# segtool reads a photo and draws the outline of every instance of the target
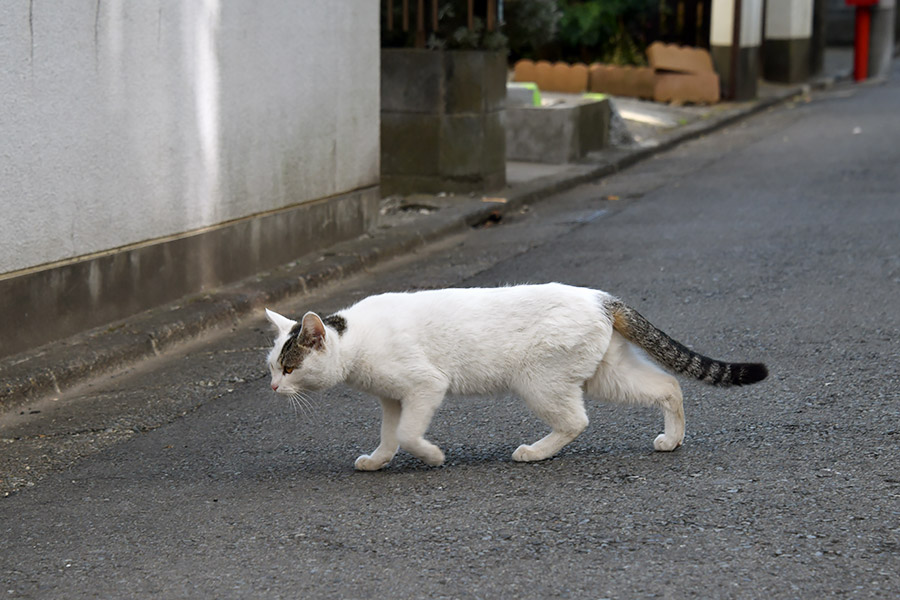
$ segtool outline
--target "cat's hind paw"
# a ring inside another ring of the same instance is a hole
[[[354,464],[356,470],[363,471],[373,471],[380,470],[390,462],[390,458],[386,459],[381,459],[373,458],[372,455],[361,455],[356,460]]]
[[[674,450],[681,446],[682,440],[667,437],[665,434],[659,434],[654,441],[654,449],[657,451],[662,451],[666,452]]]
[[[443,465],[445,460],[445,456],[441,450],[435,446],[436,452],[432,452],[426,455],[419,458],[428,465],[434,467],[439,467]]]

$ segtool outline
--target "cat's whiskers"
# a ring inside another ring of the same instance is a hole
[[[312,399],[305,394],[299,391],[294,391],[289,397],[290,402],[294,409],[295,415],[296,415],[300,412],[310,420],[314,420],[316,413]]]

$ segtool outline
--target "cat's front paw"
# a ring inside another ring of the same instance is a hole
[[[370,455],[361,455],[356,460],[354,464],[356,470],[365,471],[374,471],[379,470],[385,466],[390,462],[390,458],[386,460],[374,458]]]
[[[516,449],[512,455],[512,460],[519,462],[528,462],[541,460],[544,458],[536,453],[531,446],[522,444]]]
[[[660,434],[654,441],[654,446],[655,450],[668,452],[676,449],[681,446],[682,440],[667,437],[665,434]]]

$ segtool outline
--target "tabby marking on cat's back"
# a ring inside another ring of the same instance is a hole
[[[684,442],[683,396],[677,380],[661,368],[721,387],[752,384],[766,378],[768,371],[762,363],[732,363],[708,358],[675,341],[626,304],[604,292],[559,284],[544,284],[489,288],[453,289],[374,295],[323,319],[310,311],[298,322],[266,309],[266,314],[278,332],[268,360],[274,390],[290,397],[344,383],[380,398],[382,410],[381,444],[371,453],[360,456],[354,466],[362,471],[384,468],[401,447],[430,465],[442,465],[445,456],[440,448],[424,437],[433,416],[447,394],[493,394],[512,391],[552,429],[548,435],[532,444],[521,444],[512,455],[517,462],[548,459],[579,435],[589,425],[583,397],[658,406],[664,415],[664,432],[653,441],[657,451],[672,451]]]
[[[333,314],[323,319],[324,324],[334,329],[339,335],[343,335],[346,330],[347,324],[345,318],[337,314]]]

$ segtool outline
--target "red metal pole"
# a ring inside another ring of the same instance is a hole
[[[871,23],[871,7],[867,6],[856,6],[855,31],[854,66],[854,80],[858,82],[867,79],[868,75],[869,49],[869,43]]]

